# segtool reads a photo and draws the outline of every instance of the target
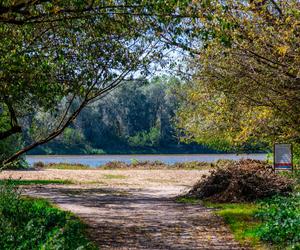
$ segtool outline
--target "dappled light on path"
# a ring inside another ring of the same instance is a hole
[[[174,202],[174,197],[184,190],[184,186],[163,186],[144,188],[123,187],[115,188],[111,188],[94,185],[72,185],[64,186],[50,185],[48,186],[33,187],[26,190],[27,194],[44,197],[50,199],[64,209],[72,211],[83,219],[89,226],[89,232],[92,239],[103,249],[243,249],[233,239],[231,235],[221,219],[212,214],[211,210],[199,205],[187,205]]]

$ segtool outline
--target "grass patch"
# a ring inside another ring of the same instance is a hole
[[[123,175],[118,175],[110,174],[106,174],[102,176],[106,179],[126,179],[127,177]]]
[[[63,211],[53,206],[47,201],[43,199],[23,198],[17,188],[11,185],[0,185],[0,243],[1,249],[12,250],[18,249],[27,250],[52,249],[59,249],[63,250],[74,249],[78,249],[93,250],[98,248],[87,238],[85,233],[86,227],[78,218],[71,213]]]
[[[300,194],[294,194],[288,197],[275,197],[254,203],[214,203],[198,200],[200,199],[189,197],[182,197],[176,198],[176,201],[180,203],[193,204],[202,204],[208,208],[212,208],[215,214],[221,217],[229,227],[234,236],[235,239],[243,245],[247,245],[252,247],[255,249],[300,249]]]
[[[59,163],[57,164],[51,164],[45,165],[44,169],[45,168],[48,169],[52,169],[69,170],[89,170],[94,169],[86,165],[78,164],[71,164],[63,163]]]
[[[257,231],[262,222],[255,217],[255,215],[260,207],[254,203],[214,203],[202,201],[196,198],[183,196],[176,198],[176,202],[188,204],[202,204],[207,207],[214,209],[214,213],[223,218],[225,222],[229,227],[233,234],[235,239],[242,244],[250,245],[256,249],[264,249],[264,248],[260,241],[259,236],[257,236]]]
[[[73,184],[73,182],[69,180],[30,180],[12,179],[1,179],[0,181],[0,185],[10,184],[15,185],[40,185],[57,184]]]
[[[180,203],[189,204],[200,204],[202,203],[201,200],[191,197],[186,197],[182,196],[184,197],[178,197],[176,198],[176,202]]]
[[[260,226],[262,222],[254,216],[260,210],[258,205],[254,203],[223,203],[225,204],[216,203],[204,202],[204,205],[209,208],[215,208],[215,213],[223,218],[226,224],[228,224],[233,234],[235,239],[241,243],[250,245],[256,249],[263,249],[259,236],[257,235],[257,231]]]

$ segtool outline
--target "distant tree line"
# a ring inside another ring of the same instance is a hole
[[[61,154],[84,153],[90,154],[113,153],[157,153],[161,152],[168,153],[176,152],[180,153],[189,152],[214,152],[203,146],[194,143],[186,144],[181,142],[177,131],[175,127],[175,116],[178,105],[178,100],[176,90],[180,83],[179,78],[163,76],[165,77],[156,77],[149,81],[144,80],[131,82],[123,85],[103,98],[83,110],[73,124],[65,130],[62,134],[52,141],[32,151],[34,153]],[[32,131],[28,131],[27,143],[30,143]]]

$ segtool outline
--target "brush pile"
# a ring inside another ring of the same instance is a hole
[[[202,180],[195,184],[193,188],[189,191],[188,196],[194,197],[215,202],[238,202],[253,201],[258,199],[272,196],[278,194],[286,194],[292,191],[293,185],[292,181],[274,172],[271,166],[262,161],[246,159],[248,160],[242,160],[235,162],[228,163],[221,167],[219,166],[215,169],[210,171],[210,175],[204,177]]]

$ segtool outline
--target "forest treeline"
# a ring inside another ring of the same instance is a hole
[[[182,140],[183,136],[182,131],[177,128],[177,121],[176,114],[182,100],[182,95],[178,92],[185,83],[182,79],[168,75],[154,77],[150,80],[143,79],[124,83],[119,87],[91,105],[85,107],[78,116],[76,120],[58,136],[53,140],[30,151],[30,154],[104,154],[108,153],[112,154],[149,153],[206,153],[231,152],[239,150],[241,152],[262,152],[265,148],[261,145],[254,147],[250,143],[239,148],[222,147],[221,141],[217,147],[210,147],[202,143],[193,142]],[[56,118],[44,112],[35,111],[29,116],[23,118],[21,122],[25,128],[23,138],[17,136],[7,143],[2,145],[3,151],[12,152],[24,144],[29,144],[43,136],[44,132],[42,128]],[[78,103],[74,103],[74,107],[69,108],[74,110]]]
[[[132,81],[121,86],[93,104],[85,108],[79,115],[75,122],[68,127],[60,136],[48,143],[33,150],[31,153],[36,154],[92,154],[115,153],[210,153],[218,151],[196,143],[185,143],[181,141],[176,125],[175,115],[179,104],[179,97],[177,93],[177,89],[181,82],[179,78],[167,76],[166,75],[148,80]],[[27,144],[32,140],[31,135],[34,131],[28,131]]]

